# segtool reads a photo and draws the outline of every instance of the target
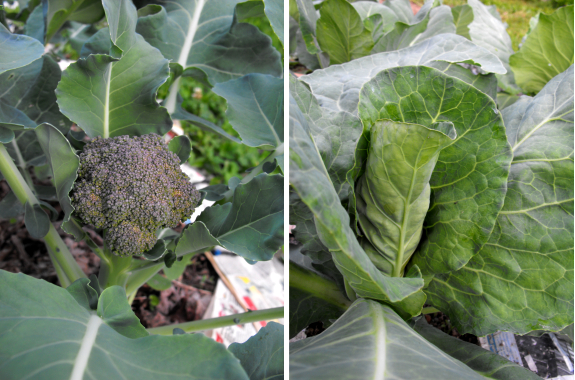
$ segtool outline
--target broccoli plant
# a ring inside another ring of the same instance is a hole
[[[451,9],[431,0],[413,17],[407,0],[387,0],[383,4],[329,0],[320,3],[318,13],[311,1],[298,0],[289,15],[299,17],[299,29],[294,26],[295,39],[304,38],[294,53],[326,67],[290,80],[290,223],[297,243],[290,251],[290,338],[313,322],[321,321],[327,328],[322,334],[290,343],[290,375],[300,379],[335,378],[390,379],[537,379],[537,375],[495,354],[449,336],[428,325],[422,315],[442,311],[459,332],[482,336],[502,330],[524,335],[536,330],[568,333],[573,327],[573,99],[573,6],[560,8],[552,16],[540,15],[517,54],[504,49],[509,38],[495,11],[474,0],[463,7]],[[452,21],[458,13],[458,27],[447,33],[433,34],[432,19],[444,13]],[[535,94],[501,102],[513,86],[522,86],[521,92]],[[386,39],[385,50],[375,50]]]
[[[223,326],[282,318],[284,309],[253,310],[246,313],[146,330],[129,307],[138,289],[164,269],[167,276],[179,277],[186,266],[173,264],[219,245],[253,263],[271,259],[283,244],[283,90],[281,54],[272,46],[270,38],[243,20],[249,17],[267,17],[281,41],[283,34],[282,2],[276,0],[254,1],[174,1],[82,0],[71,2],[22,2],[11,4],[8,12],[0,7],[0,149],[0,172],[12,190],[0,203],[0,218],[14,218],[23,215],[30,236],[44,241],[62,287],[24,275],[0,271],[0,377],[10,379],[33,378],[150,378],[257,379],[283,375],[283,326],[271,322],[245,343],[231,345],[228,349],[200,334],[186,334]],[[242,144],[269,152],[268,157],[243,178],[234,178],[229,184],[197,190],[180,168],[189,158],[193,141],[184,135],[165,142],[164,138],[176,120],[189,122]],[[241,138],[183,109],[178,91],[181,76],[194,76],[228,101],[228,119]],[[84,274],[56,230],[57,223],[78,241],[83,240],[100,259],[98,276]],[[172,229],[189,218],[205,199],[217,200],[179,233]],[[103,247],[96,244],[84,228],[88,224],[103,236]],[[169,88],[168,97],[158,104],[157,93],[162,84]],[[31,176],[50,179],[52,186],[38,186]],[[60,70],[70,55],[80,58]],[[46,201],[58,200],[61,213]]]

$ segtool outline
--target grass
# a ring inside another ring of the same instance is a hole
[[[546,1],[538,0],[482,0],[483,4],[488,5],[495,5],[500,15],[503,22],[508,24],[507,32],[510,36],[514,50],[517,51],[523,37],[529,29],[529,22],[531,18],[535,16],[540,12],[548,14],[552,13],[557,7],[570,4],[573,4],[573,0]],[[443,0],[443,5],[454,6],[467,4],[467,0]],[[425,2],[422,0],[413,1],[416,5],[421,5]]]

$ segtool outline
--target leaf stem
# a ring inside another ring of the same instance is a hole
[[[250,323],[254,322],[271,320],[280,318],[284,318],[284,308],[282,307],[268,309],[251,311],[244,313],[209,319],[195,321],[159,327],[147,329],[150,334],[157,335],[173,335],[173,328],[179,328],[188,333],[209,330],[221,327]]]
[[[176,109],[177,97],[179,88],[180,78],[182,77],[177,77],[172,84],[169,89],[168,95],[165,99],[163,105],[167,110],[170,115],[174,113]]]
[[[46,245],[54,266],[55,266],[60,282],[64,287],[66,283],[71,283],[78,279],[86,276],[78,265],[74,258],[54,227],[51,222],[48,234],[43,239]],[[39,204],[38,200],[32,191],[9,155],[4,145],[0,143],[0,171],[4,176],[10,187],[15,194],[19,201],[23,204],[27,202],[32,205]],[[62,278],[63,273],[68,278]]]
[[[352,303],[334,282],[328,280],[315,273],[300,266],[290,261],[289,266],[289,286],[303,291],[327,302],[346,310]]]

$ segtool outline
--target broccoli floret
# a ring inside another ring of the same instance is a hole
[[[91,224],[100,229],[104,229],[104,241],[111,251],[120,256],[139,254],[151,249],[156,241],[155,230],[162,228],[177,226],[178,222],[191,216],[199,202],[201,196],[180,168],[180,161],[177,155],[169,150],[167,145],[160,136],[153,134],[135,137],[123,136],[104,139],[96,138],[85,146],[81,154],[77,180],[71,194],[71,199],[77,216],[86,224]]]

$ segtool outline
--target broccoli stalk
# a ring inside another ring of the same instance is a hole
[[[180,169],[180,161],[177,155],[169,150],[167,145],[159,135],[150,134],[142,136],[120,136],[106,139],[98,138],[87,144],[79,156],[80,162],[77,179],[70,195],[76,214],[83,222],[104,230],[104,242],[113,253],[119,256],[128,256],[141,254],[151,249],[157,240],[155,233],[158,229],[177,226],[179,221],[188,219],[193,213],[201,198],[199,193]]]

